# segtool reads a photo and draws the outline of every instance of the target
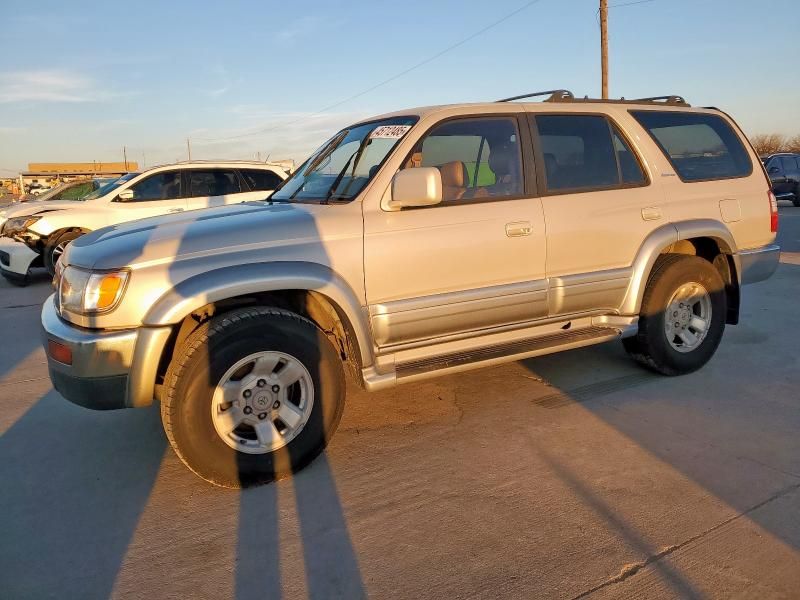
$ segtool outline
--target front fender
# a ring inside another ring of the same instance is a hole
[[[270,262],[238,265],[209,271],[192,277],[177,284],[157,300],[144,317],[143,325],[156,327],[177,324],[192,312],[208,304],[234,297],[279,290],[301,290],[314,291],[324,296],[341,311],[343,317],[347,319],[355,336],[363,366],[370,366],[373,361],[372,343],[365,311],[348,283],[328,267],[314,263],[300,262]]]

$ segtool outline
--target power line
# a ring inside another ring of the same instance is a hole
[[[609,9],[636,5],[646,3],[654,2],[656,0],[636,0],[629,2],[610,5],[608,7]]]
[[[458,41],[429,57],[398,73],[366,89],[318,110],[310,115],[288,122],[236,135],[217,138],[195,138],[195,141],[211,142],[238,139],[287,127],[320,115],[369,93],[404,76],[413,71],[439,58],[445,54],[461,46],[510,19],[535,4],[542,0],[530,0],[525,4],[472,34]]]

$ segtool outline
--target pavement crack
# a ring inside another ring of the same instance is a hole
[[[736,514],[697,534],[677,544],[669,546],[652,555],[648,556],[645,560],[623,566],[619,574],[573,597],[573,600],[584,598],[602,589],[625,581],[649,565],[654,563],[684,547],[708,535],[782,497],[800,489],[800,482],[786,487],[764,500],[754,505],[742,512]]]

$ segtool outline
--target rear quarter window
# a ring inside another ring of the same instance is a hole
[[[271,191],[277,188],[283,180],[280,176],[270,170],[262,169],[252,169],[250,170],[241,170],[240,172],[249,187],[253,191]]]
[[[727,121],[718,115],[681,112],[631,111],[632,115],[648,132],[667,157],[681,180],[685,182],[693,182],[745,177],[753,172],[752,160],[739,137]]]

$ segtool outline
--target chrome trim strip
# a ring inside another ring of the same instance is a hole
[[[547,284],[545,279],[420,297],[380,303],[369,307],[374,340],[377,346],[382,347],[428,339],[454,334],[529,321],[547,315]]]
[[[629,286],[633,272],[631,267],[622,268],[554,277],[549,279],[550,285],[548,297],[549,315],[555,315],[578,312],[585,310],[610,310],[617,311]]]

